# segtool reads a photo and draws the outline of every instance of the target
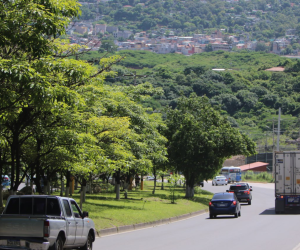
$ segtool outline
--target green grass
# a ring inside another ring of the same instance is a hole
[[[154,195],[152,194],[153,182],[145,181],[144,184],[144,190],[136,190],[128,191],[128,199],[124,199],[123,191],[121,194],[121,200],[115,200],[115,193],[86,194],[86,201],[83,205],[83,210],[89,212],[89,217],[93,219],[97,231],[106,228],[117,227],[125,225],[129,225],[146,222],[149,222],[193,212],[208,208],[208,203],[212,196],[212,193],[200,189],[193,199],[184,199],[185,191],[183,187],[178,187],[176,191],[177,201],[176,199],[176,204],[171,204],[169,197],[169,188],[165,185],[165,190],[161,190],[159,183]],[[73,194],[73,198],[79,203],[79,194]]]
[[[198,187],[195,188],[195,196],[191,199],[185,199],[185,189],[181,186],[176,188],[175,195],[176,197],[175,204],[172,204],[170,198],[170,191],[167,183],[165,183],[165,189],[161,191],[161,183],[157,184],[155,195],[152,193],[154,181],[144,181],[144,190],[137,189],[137,190],[128,191],[128,196],[126,200],[124,197],[124,191],[120,193],[121,200],[115,200],[115,194],[111,188],[107,190],[103,189],[104,193],[92,194],[86,194],[86,203],[83,203],[83,211],[89,212],[89,217],[94,221],[97,232],[102,229],[122,226],[154,221],[189,213],[205,209],[208,209],[208,204],[213,194]],[[80,199],[80,195],[77,190],[72,196],[77,202],[79,205]],[[58,191],[52,195],[59,195]],[[4,199],[4,204],[7,202]]]
[[[242,181],[263,182],[261,183],[274,183],[274,179],[272,174],[270,173],[264,172],[257,174],[256,174],[252,171],[247,171],[246,173],[242,175]]]

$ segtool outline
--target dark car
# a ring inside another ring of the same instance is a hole
[[[251,205],[252,197],[252,187],[247,183],[238,183],[230,186],[229,190],[226,191],[230,193],[235,193],[235,194],[240,202],[245,202],[249,204],[247,205]]]
[[[199,186],[204,187],[204,181],[200,181],[199,184]]]
[[[226,192],[224,193],[215,193],[209,204],[209,215],[210,219],[215,218],[219,215],[234,215],[235,218],[238,218],[238,216],[241,216],[241,207],[239,202],[235,194],[233,193]]]

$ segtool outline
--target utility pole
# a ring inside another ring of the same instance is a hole
[[[272,129],[273,140],[272,151],[274,151],[275,146],[275,142],[274,129],[274,118],[272,119],[273,121],[273,131]]]
[[[281,108],[279,108],[278,117],[278,121],[277,136],[277,151],[279,151],[279,146],[280,132],[280,122],[281,112]]]

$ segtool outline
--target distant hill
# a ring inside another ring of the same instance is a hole
[[[249,134],[258,144],[263,152],[270,149],[276,134],[271,130],[277,127],[278,109],[281,108],[282,113],[281,132],[281,145],[285,144],[286,139],[298,139],[300,122],[299,116],[300,108],[300,61],[295,59],[288,59],[273,54],[243,51],[234,53],[221,51],[197,54],[186,56],[175,54],[155,54],[150,52],[134,51],[122,51],[117,53],[127,57],[118,65],[113,68],[119,75],[115,78],[107,79],[107,84],[116,85],[123,85],[140,84],[144,82],[148,82],[155,86],[163,89],[164,94],[160,96],[155,95],[148,99],[143,101],[144,107],[150,107],[154,110],[162,112],[165,106],[177,107],[177,98],[181,95],[189,96],[193,92],[200,96],[204,95],[208,96],[215,107],[219,107],[228,118],[232,125],[239,128],[243,132]],[[264,69],[279,66],[284,67],[286,71],[280,72],[269,72]],[[223,68],[225,71],[213,71],[214,68]],[[265,148],[265,144],[269,145],[269,148]]]
[[[300,0],[293,1],[289,0],[281,1],[274,0],[228,1],[219,0],[205,1],[199,1],[187,0],[183,1],[175,0],[114,0],[96,3],[99,1],[91,0],[82,4],[82,14],[81,19],[97,22],[105,22],[110,25],[115,25],[124,30],[131,30],[135,32],[144,31],[155,36],[168,35],[171,31],[176,35],[188,35],[196,33],[210,33],[212,29],[224,29],[228,35],[239,35],[245,39],[269,41],[276,38],[285,36],[292,37],[297,43],[300,30],[298,22],[300,17]]]

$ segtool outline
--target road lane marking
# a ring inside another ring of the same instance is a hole
[[[293,250],[300,250],[300,243],[295,247],[294,246]]]

